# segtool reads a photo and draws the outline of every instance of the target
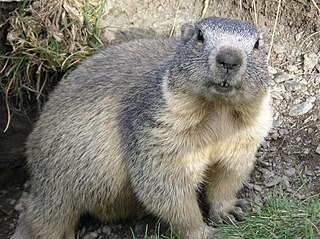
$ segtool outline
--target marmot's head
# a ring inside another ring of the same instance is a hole
[[[239,102],[253,99],[264,91],[268,85],[267,66],[265,48],[265,38],[261,31],[249,24],[234,20],[210,17],[197,22],[188,23],[182,26],[182,42],[174,58],[173,66],[169,72],[173,76],[171,81],[169,80],[168,85],[173,89],[179,87],[185,93],[193,93],[210,100],[219,98]],[[182,82],[178,82],[174,78],[179,78],[182,77]]]

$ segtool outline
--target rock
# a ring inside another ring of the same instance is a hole
[[[295,65],[289,65],[287,68],[287,69],[289,72],[293,72],[294,73],[298,71],[298,67]]]
[[[301,85],[298,81],[294,80],[291,80],[284,82],[285,89],[288,91],[294,92],[299,90],[301,89]]]
[[[280,129],[279,132],[281,136],[286,135],[290,132],[286,129]]]
[[[273,75],[277,74],[277,70],[271,66],[268,66],[268,72],[272,75]]]
[[[312,103],[314,103],[316,101],[316,97],[312,96],[311,96],[307,98],[306,101]]]
[[[258,185],[253,185],[253,189],[258,192],[261,192],[262,190],[262,188]]]
[[[25,209],[23,205],[21,204],[23,203],[18,203],[14,208],[16,211],[21,212]]]
[[[316,149],[316,153],[319,154],[320,154],[320,144],[319,144]]]
[[[289,116],[299,116],[304,114],[310,111],[313,107],[313,103],[308,101],[298,104],[295,104],[290,106]]]
[[[292,74],[284,73],[280,73],[282,74],[277,75],[274,80],[276,83],[280,83],[288,81],[293,79],[296,77]]]
[[[280,136],[281,135],[277,132],[273,132],[275,133],[271,134],[271,136],[270,136],[273,140],[277,140]]]
[[[298,33],[295,35],[295,39],[298,43],[302,38],[303,36],[305,31],[303,31]]]
[[[112,230],[110,226],[105,226],[102,228],[102,232],[107,235],[110,235]]]
[[[98,237],[98,233],[96,232],[92,232],[89,234],[91,237],[92,238],[97,238]]]
[[[308,53],[310,54],[305,54],[304,57],[304,69],[305,71],[309,71],[313,70],[318,63],[319,57],[318,58],[317,54],[313,53]]]
[[[286,45],[282,44],[278,44],[274,45],[274,49],[273,47],[275,53],[277,53],[275,54],[285,53],[287,48]]]
[[[288,190],[290,188],[290,184],[289,180],[285,177],[284,176],[281,180],[281,185],[284,190]]]
[[[296,174],[296,172],[295,168],[291,168],[287,170],[286,169],[285,174],[286,176],[290,177]]]
[[[309,154],[311,150],[309,148],[305,148],[307,149],[304,149],[303,153],[306,155],[308,155]]]
[[[265,186],[269,188],[269,187],[273,187],[277,185],[282,181],[281,177],[276,177],[267,182]]]

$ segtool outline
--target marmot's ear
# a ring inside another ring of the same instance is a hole
[[[190,23],[186,23],[181,26],[181,36],[183,41],[186,42],[190,40],[193,36],[195,32],[196,27],[196,23],[194,22],[188,22]]]

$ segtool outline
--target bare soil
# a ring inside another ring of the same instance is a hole
[[[320,193],[320,63],[320,21],[319,12],[312,4],[305,6],[297,1],[283,1],[274,38],[274,44],[270,60],[270,77],[272,78],[274,114],[274,126],[269,136],[262,145],[257,155],[256,168],[241,194],[254,204],[256,209],[263,206],[263,201],[270,196],[274,186],[281,184],[286,192],[300,199],[305,198],[308,193],[315,194]],[[108,11],[104,20],[105,24],[112,26],[105,31],[106,42],[110,43],[127,41],[131,39],[160,35],[169,35],[172,28],[175,35],[179,33],[178,27],[181,23],[191,19],[196,20],[204,16],[216,16],[236,18],[256,23],[265,30],[270,42],[278,5],[278,1],[257,1],[256,5],[252,5],[252,1],[243,1],[241,6],[235,1],[197,1],[193,0],[179,1],[162,0],[158,1],[142,1],[130,0],[125,3],[110,1],[107,6]],[[29,189],[25,184],[28,178],[24,153],[24,142],[32,128],[32,124],[36,120],[35,113],[28,117],[14,113],[10,127],[6,133],[0,133],[0,238],[9,238],[14,231],[18,217],[19,199],[24,191]],[[104,223],[85,217],[78,229],[79,238],[132,238],[131,229],[135,232],[136,238],[142,238],[147,224],[151,235],[156,229],[158,220],[150,216],[140,220],[115,224]],[[6,122],[6,106],[1,98],[0,103],[0,128],[4,129]],[[311,108],[302,110],[301,114],[296,116],[291,112],[294,106],[306,102]],[[317,57],[315,62],[309,62]],[[308,189],[302,187],[303,183]]]

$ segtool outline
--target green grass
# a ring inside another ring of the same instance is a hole
[[[304,200],[293,199],[288,196],[280,189],[276,189],[273,195],[265,203],[260,212],[255,213],[251,213],[243,218],[244,220],[235,224],[213,225],[218,229],[217,238],[236,239],[320,239],[320,195],[310,196]],[[161,235],[160,230],[160,223],[158,223],[153,233],[149,233],[147,225],[143,239],[183,239],[174,233],[168,237]],[[132,238],[137,239],[134,233],[132,230]]]
[[[280,190],[273,195],[269,200],[267,200],[264,206],[259,213],[253,213],[245,217],[244,216],[244,221],[235,225],[223,225],[219,227],[221,231],[219,234],[221,238],[266,239],[296,239],[300,238],[307,239],[318,239],[320,236],[320,195],[310,196],[306,200],[301,201],[288,197]]]

